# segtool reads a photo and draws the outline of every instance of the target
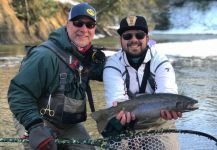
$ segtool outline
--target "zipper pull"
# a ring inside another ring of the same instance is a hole
[[[69,64],[72,64],[72,56],[70,54],[69,59]]]
[[[79,74],[80,84],[82,83],[81,74],[82,69],[83,71],[83,66],[81,64],[78,69]]]

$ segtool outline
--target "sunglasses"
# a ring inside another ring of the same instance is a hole
[[[92,21],[85,22],[78,20],[74,21],[72,21],[74,26],[79,27],[79,28],[83,26],[84,25],[89,29],[91,29],[95,27],[96,25],[96,23]]]
[[[137,38],[135,39],[141,40],[142,38],[143,40],[146,35],[146,33],[142,32],[138,32],[134,34],[132,33],[127,33],[122,35],[123,39],[126,40],[131,40],[133,37],[134,36]]]

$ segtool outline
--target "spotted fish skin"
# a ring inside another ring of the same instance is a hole
[[[100,110],[92,113],[92,117],[97,123],[97,127],[100,133],[101,133],[111,119],[116,116],[116,114],[122,110],[129,112],[133,112],[135,114],[137,121],[135,125],[135,127],[139,127],[141,123],[144,124],[148,124],[153,122],[160,118],[160,110],[163,109],[170,110],[168,111],[187,112],[192,111],[198,109],[198,107],[194,105],[199,102],[198,101],[192,98],[185,96],[176,94],[166,93],[160,93],[156,94],[141,94],[131,99],[121,102],[118,103],[116,107],[112,107],[105,109]]]

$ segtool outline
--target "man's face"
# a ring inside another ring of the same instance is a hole
[[[80,47],[84,47],[91,43],[91,42],[93,39],[95,32],[96,28],[95,26],[95,22],[87,17],[82,17],[77,20],[73,21],[68,21],[66,26],[68,34],[68,35],[70,39],[76,46]]]
[[[140,30],[129,30],[125,32],[121,35],[121,37],[120,38],[122,47],[125,52],[128,53],[133,56],[138,56],[142,54],[146,47],[149,39],[149,37],[144,31]]]

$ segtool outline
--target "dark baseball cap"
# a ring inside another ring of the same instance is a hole
[[[88,17],[94,21],[96,21],[96,11],[92,6],[87,3],[81,3],[76,5],[72,7],[71,7],[68,18],[68,20],[72,20],[76,18],[81,16],[85,16]]]
[[[121,20],[119,29],[117,31],[119,35],[123,35],[121,34],[128,30],[141,30],[145,32],[146,33],[148,33],[148,28],[147,23],[145,18],[141,16],[129,16]]]

